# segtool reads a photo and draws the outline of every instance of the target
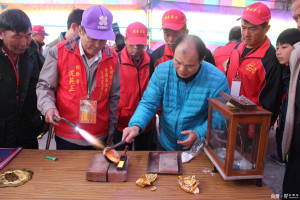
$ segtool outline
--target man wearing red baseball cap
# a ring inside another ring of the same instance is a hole
[[[37,25],[35,26],[33,26],[32,31],[32,38],[36,41],[39,46],[40,53],[42,53],[43,49],[41,48],[45,45],[44,41],[45,37],[46,36],[50,35],[46,33],[44,27],[45,26]]]
[[[145,25],[139,22],[136,22],[131,24],[127,27],[126,32],[124,39],[126,45],[119,54],[120,68],[120,99],[117,114],[118,121],[114,133],[113,140],[115,144],[121,141],[123,129],[127,127],[130,119],[137,107],[148,85],[149,80],[150,58],[148,54],[145,50],[147,43],[148,38],[147,33],[147,29]],[[151,150],[151,145],[152,129],[154,121],[152,120],[145,130],[142,134],[135,138],[135,150]],[[123,145],[119,150],[124,149]]]
[[[185,14],[181,11],[176,9],[172,9],[165,12],[162,18],[162,28],[164,36],[164,39],[166,44],[160,47],[154,51],[151,55],[151,60],[150,67],[151,65],[151,70],[154,70],[159,64],[172,59],[174,55],[173,48],[175,41],[180,35],[187,34],[189,33],[186,23],[187,21]],[[209,62],[215,65],[214,59],[210,51],[206,47],[206,50],[205,61]]]
[[[275,50],[266,34],[270,28],[269,22],[271,18],[271,13],[268,7],[262,3],[258,2],[245,7],[243,14],[238,20],[241,20],[242,43],[235,47],[231,54],[228,68],[227,77],[231,91],[231,95],[236,96],[243,95],[250,99],[258,105],[273,113],[272,119],[273,123],[277,118],[281,103],[281,99],[283,88],[282,74],[281,70],[282,68],[277,59],[275,54]]]

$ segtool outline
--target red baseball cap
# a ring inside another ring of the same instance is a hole
[[[181,29],[185,25],[187,20],[185,15],[184,14],[184,13],[179,10],[175,9],[172,9],[165,12],[162,18],[162,29],[166,28],[169,29],[174,30],[176,31]]]
[[[39,25],[35,25],[37,26],[33,26],[32,31],[34,33],[36,33],[46,36],[50,35],[46,33],[43,26]]]
[[[266,22],[269,22],[271,18],[271,13],[269,8],[264,4],[260,2],[258,2],[247,6],[244,10],[242,17],[238,18],[237,20],[243,19],[248,21],[249,22],[254,25],[260,25]]]
[[[126,30],[126,36],[128,40],[131,45],[147,45],[147,29],[145,25],[139,22],[136,22],[129,25]]]

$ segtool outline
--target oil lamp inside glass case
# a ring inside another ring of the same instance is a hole
[[[204,150],[214,165],[216,170],[220,173],[224,180],[249,179],[257,179],[257,186],[261,186],[261,180],[263,176],[267,147],[270,122],[272,113],[256,106],[251,106],[247,107],[245,103],[241,102],[241,106],[234,106],[228,102],[228,99],[220,98],[209,99],[208,125],[206,141],[208,145]],[[248,98],[247,101],[251,101]]]

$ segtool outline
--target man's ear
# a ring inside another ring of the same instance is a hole
[[[200,62],[200,66],[205,59],[206,57],[205,55],[201,61]]]
[[[271,26],[268,24],[265,28],[265,33],[266,35],[269,30]]]
[[[81,28],[80,27],[79,25],[78,27],[78,33],[81,37],[83,34],[83,32]],[[71,23],[74,24],[76,23]],[[71,27],[72,28],[72,24]],[[72,29],[72,30],[73,30],[74,29]]]
[[[186,29],[185,34],[188,35],[189,31],[190,30]]]
[[[128,45],[128,40],[126,36],[124,36],[124,39],[125,45]]]
[[[0,39],[3,40],[4,40],[4,30],[3,32],[1,28],[0,31]]]
[[[79,27],[76,23],[72,23],[71,26],[71,28],[74,33],[78,33],[79,29],[78,31]]]

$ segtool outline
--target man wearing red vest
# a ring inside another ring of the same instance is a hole
[[[268,7],[264,3],[257,2],[246,7],[241,18],[242,40],[243,42],[236,48],[232,52],[229,62],[230,62],[227,74],[227,78],[231,89],[231,95],[235,96],[244,95],[258,105],[273,113],[272,120],[274,122],[278,115],[281,103],[281,99],[283,88],[282,67],[276,58],[275,50],[266,34],[270,28],[269,21],[271,17],[271,13]]]
[[[116,39],[112,30],[112,25],[113,17],[110,11],[99,5],[95,5],[90,7],[84,11],[80,28],[79,29],[79,34],[70,39],[62,42],[51,48],[44,65],[37,85],[38,107],[46,117],[46,121],[55,125],[56,143],[58,149],[66,149],[75,150],[80,149],[84,150],[93,148],[74,128],[68,125],[65,121],[61,121],[59,124],[53,121],[53,116],[62,117],[96,137],[102,140],[108,136],[107,143],[111,143],[114,129],[116,122],[116,113],[119,100],[120,87],[119,68],[117,54],[106,46],[106,41]]]
[[[45,44],[44,42],[45,36],[49,36],[49,34],[45,32],[44,26],[38,25],[34,26],[33,25],[32,32],[32,37],[37,43],[38,44],[40,53],[43,53],[43,47]]]
[[[232,51],[241,41],[241,27],[239,26],[236,26],[232,27],[229,33],[229,41],[225,46],[221,46],[214,50],[213,54],[215,61],[216,67],[222,71],[222,72],[226,73],[227,69],[227,64]]]
[[[115,144],[121,141],[123,129],[127,127],[130,119],[135,111],[147,87],[149,80],[149,71],[150,57],[145,50],[144,50],[147,44],[147,29],[145,25],[139,22],[136,22],[129,25],[126,30],[125,41],[126,47],[119,53],[120,67],[120,99],[117,114],[118,122],[115,130],[113,140]],[[151,123],[150,123],[142,134],[135,138],[135,150],[150,150],[151,146],[152,135],[153,119]],[[123,149],[124,147],[119,148]]]
[[[160,64],[166,61],[172,60],[174,55],[173,48],[175,41],[180,35],[187,34],[189,33],[186,23],[187,21],[185,14],[179,10],[175,9],[172,9],[165,12],[162,18],[162,28],[164,36],[164,39],[166,44],[160,47],[154,51],[151,55],[151,60],[150,67],[151,65],[151,70],[153,70]],[[206,61],[214,65],[215,65],[214,59],[209,49],[206,48],[206,50],[205,61]]]

